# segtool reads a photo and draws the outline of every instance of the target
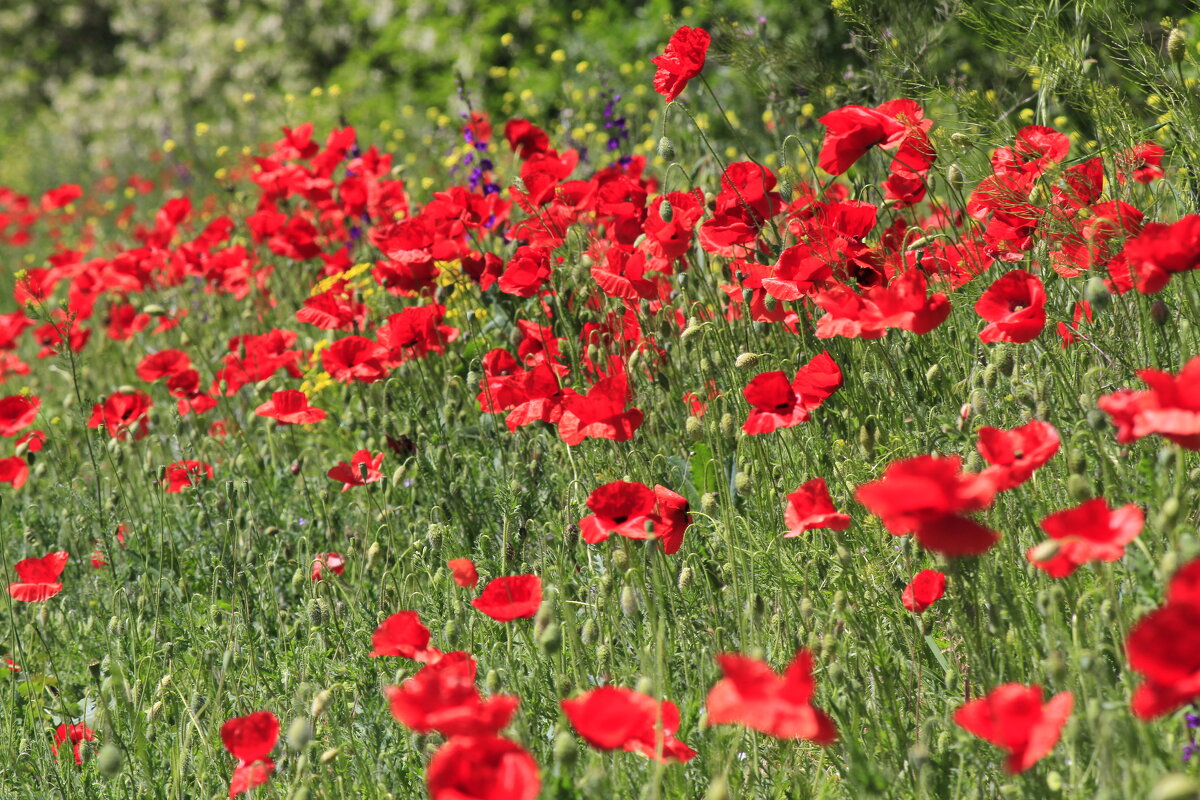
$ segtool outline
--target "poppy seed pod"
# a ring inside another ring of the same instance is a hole
[[[1170,32],[1167,38],[1166,49],[1170,60],[1175,64],[1180,64],[1186,56],[1187,40],[1186,35],[1181,28],[1175,27]]]
[[[677,155],[673,141],[665,136],[661,136],[657,145],[657,152],[659,156],[668,161],[674,161]]]

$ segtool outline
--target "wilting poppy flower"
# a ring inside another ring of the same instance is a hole
[[[82,764],[81,746],[84,741],[94,741],[96,737],[94,731],[82,722],[75,724],[61,724],[56,728],[52,752],[57,759],[60,746],[69,740],[71,742],[75,763],[78,765]]]
[[[434,731],[446,736],[494,734],[508,725],[519,704],[518,698],[510,695],[497,695],[484,699],[475,685],[476,665],[472,657],[462,652],[452,652],[445,655],[424,667],[399,686],[386,687],[385,692],[393,715],[398,721],[419,733]]]
[[[1073,694],[1064,691],[1043,704],[1043,692],[1040,686],[1027,686],[1017,683],[1010,683],[998,687],[986,696],[966,703],[955,711],[954,720],[959,726],[1008,752],[1006,770],[1013,774],[1025,771],[1050,752],[1059,740],[1062,730],[1073,708]]]
[[[605,541],[613,532],[632,539],[656,538],[659,534],[656,529],[654,511],[656,500],[654,492],[643,484],[623,481],[615,481],[596,488],[587,499],[587,506],[594,512],[579,522],[582,537],[589,545]]]
[[[838,513],[834,508],[824,478],[818,477],[808,481],[787,496],[785,504],[785,521],[789,529],[783,538],[793,538],[809,530],[821,528],[829,528],[836,531],[842,531],[849,527],[850,521],[849,515]]]
[[[0,483],[10,483],[15,490],[21,488],[27,480],[29,473],[28,464],[18,455],[0,459]]]
[[[295,390],[285,390],[272,393],[272,400],[262,404],[256,408],[256,415],[276,419],[279,424],[313,424],[326,418],[326,412],[322,409],[308,405],[308,397],[302,392]]]
[[[1134,391],[1126,388],[1098,398],[1097,406],[1109,415],[1117,430],[1117,442],[1129,443],[1148,435],[1158,434],[1189,450],[1200,450],[1200,394],[1194,390],[1200,383],[1200,355],[1188,360],[1177,376],[1151,368],[1141,370],[1136,374],[1150,386],[1150,390]]]
[[[474,562],[470,559],[464,558],[458,558],[447,561],[447,566],[451,571],[454,582],[461,587],[468,588],[473,588],[477,585],[479,578]]]
[[[681,26],[671,37],[662,55],[656,56],[650,59],[657,68],[654,80],[655,91],[664,96],[667,102],[674,101],[682,92],[691,79],[698,76],[703,69],[711,39],[710,34],[703,29]]]
[[[914,613],[921,613],[942,597],[946,587],[947,580],[945,574],[938,571],[926,569],[918,573],[904,589],[901,596],[902,605],[908,610]]]
[[[323,580],[323,572],[326,567],[336,575],[341,575],[344,571],[344,560],[343,556],[335,552],[321,553],[314,559],[312,567],[311,577],[312,581]]]
[[[243,717],[232,718],[223,724],[220,732],[224,746],[238,761],[230,782],[229,797],[233,797],[250,789],[266,783],[275,767],[274,762],[267,757],[277,742],[280,726],[274,714],[268,711],[258,711]]]
[[[984,343],[1004,342],[1023,343],[1035,339],[1043,330],[1046,320],[1045,304],[1046,300],[1045,290],[1041,280],[1027,271],[1018,269],[1001,276],[984,292],[975,305],[976,313],[990,323],[978,334]]]
[[[14,395],[0,399],[0,436],[7,437],[12,437],[35,421],[40,405],[40,399],[36,396]]]
[[[592,746],[603,750],[620,749],[641,754],[653,760],[686,762],[695,756],[695,751],[674,737],[680,722],[678,707],[670,701],[659,702],[652,697],[627,688],[606,686],[591,690],[574,698],[561,700],[561,707],[574,729]],[[662,743],[661,755],[657,747],[661,732]]]
[[[827,352],[823,351],[798,370],[794,379],[789,382],[784,372],[763,373],[753,378],[743,391],[743,395],[752,408],[742,429],[749,434],[769,433],[781,427],[791,427],[807,420],[813,411],[817,408],[842,385],[843,378],[840,369]]]
[[[816,687],[812,672],[812,656],[807,650],[799,650],[783,675],[777,675],[767,663],[739,654],[723,654],[715,657],[725,676],[710,689],[706,700],[709,725],[740,724],[775,737],[785,739],[806,739],[822,745],[832,744],[838,734],[831,718],[810,704]]]
[[[16,600],[26,602],[42,602],[58,594],[62,588],[62,583],[58,581],[69,557],[68,552],[60,551],[47,554],[40,558],[29,558],[19,561],[13,566],[20,581],[9,584],[8,592]]]
[[[373,455],[366,449],[360,449],[354,453],[349,464],[341,461],[327,472],[329,478],[343,483],[342,492],[346,491],[353,486],[360,486],[380,481],[383,477],[380,467],[384,456],[383,452]]]
[[[474,607],[488,616],[502,622],[507,622],[515,619],[533,617],[542,601],[542,581],[537,575],[527,574],[514,576],[497,577],[489,582],[479,597],[471,602]]]
[[[212,480],[214,473],[212,466],[203,462],[192,460],[186,460],[168,465],[165,469],[164,481],[167,485],[166,493],[180,493],[185,488],[194,484],[197,479],[203,479]]]
[[[999,534],[962,515],[990,507],[996,492],[994,481],[985,475],[964,473],[958,456],[944,457],[927,455],[891,463],[880,480],[860,486],[856,493],[857,499],[873,513],[879,516],[890,533],[897,536],[912,533],[923,548],[952,557],[982,554],[999,540]]]
[[[1095,498],[1073,508],[1051,514],[1041,521],[1041,527],[1050,537],[1050,541],[1029,549],[1026,557],[1034,566],[1047,572],[1051,577],[1058,578],[1069,576],[1080,566],[1090,561],[1117,561],[1124,555],[1125,546],[1139,535],[1144,523],[1144,514],[1138,506],[1130,504],[1111,510],[1104,498]]]
[[[418,614],[414,611],[401,611],[390,616],[373,632],[371,657],[390,656],[398,656],[412,659],[424,663],[437,659],[441,654],[439,650],[428,647],[431,632],[420,622]]]
[[[431,800],[534,800],[539,796],[541,785],[536,762],[520,745],[498,736],[485,735],[481,736],[454,736],[436,751],[430,761],[426,775],[426,782]]]
[[[1200,577],[1200,559],[1195,559],[1179,569],[1169,583],[1165,604],[1145,615],[1131,629],[1125,642],[1130,668],[1144,676],[1145,682],[1136,689],[1132,698],[1132,710],[1140,719],[1151,719],[1170,712],[1200,697]]]
[[[1006,491],[1017,487],[1029,479],[1034,471],[1049,461],[1059,450],[1060,438],[1056,429],[1048,423],[1034,420],[1010,431],[989,427],[979,428],[977,447],[980,454],[990,467],[982,473],[994,481],[997,491]]]
[[[141,439],[147,432],[146,414],[151,406],[150,398],[142,392],[135,391],[131,393],[116,392],[108,396],[104,403],[94,405],[92,414],[87,423],[87,427],[95,429],[103,426],[110,436],[123,441],[136,424],[135,439]]]

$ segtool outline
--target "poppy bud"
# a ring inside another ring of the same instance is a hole
[[[320,756],[319,760],[322,765],[326,765],[333,761],[340,753],[340,749],[335,747],[325,750]]]
[[[539,636],[554,620],[553,602],[549,599],[545,599],[540,605],[534,617],[534,630],[535,636]]]
[[[313,735],[312,726],[308,719],[301,717],[297,717],[290,723],[287,733],[287,743],[290,748],[296,751],[301,751],[312,741]]]
[[[539,646],[548,654],[552,655],[558,652],[561,648],[562,640],[560,626],[555,622],[550,622],[537,638]]]
[[[1194,800],[1200,796],[1200,783],[1189,776],[1177,773],[1173,773],[1165,776],[1158,781],[1148,795],[1148,800]]]
[[[596,659],[597,663],[603,665],[609,654],[609,647],[605,644],[601,644],[596,647]]]
[[[711,516],[716,511],[718,503],[718,495],[714,492],[707,492],[701,496],[701,511],[706,515]]]
[[[999,377],[999,371],[995,364],[989,363],[985,368],[982,375],[983,379],[983,384],[986,389],[994,389],[998,383]]]
[[[146,711],[147,725],[153,725],[156,721],[162,710],[164,704],[162,700],[158,700]]]
[[[929,748],[923,742],[917,742],[912,745],[907,752],[907,756],[910,763],[915,769],[919,769],[929,761],[931,754]]]
[[[1174,529],[1178,519],[1181,508],[1180,503],[1177,497],[1170,497],[1165,501],[1156,517],[1156,526],[1165,533],[1169,533]]]
[[[727,780],[724,775],[719,775],[712,778],[705,794],[705,800],[728,800],[730,794]]]
[[[653,693],[654,685],[652,678],[645,676],[640,676],[635,684],[635,691],[640,693],[649,695]]]
[[[290,795],[289,800],[309,800],[310,794],[309,789],[304,786],[299,787]]]
[[[660,157],[667,161],[674,161],[676,157],[676,151],[672,140],[665,136],[661,136],[657,145],[657,152]]]
[[[1016,361],[1016,356],[1013,348],[1003,344],[993,350],[991,363],[995,363],[1003,375],[1011,377],[1015,369]]]
[[[1071,499],[1077,503],[1081,503],[1092,498],[1092,492],[1090,483],[1086,477],[1080,474],[1071,474],[1068,478],[1067,484],[1068,494]]]
[[[331,698],[331,693],[329,689],[319,691],[314,697],[310,709],[310,717],[315,720],[320,717],[328,705]]]
[[[965,134],[961,133],[955,133],[950,136],[951,141],[956,145],[965,150],[970,149],[973,145],[972,139]]]
[[[1170,311],[1167,305],[1161,300],[1155,300],[1150,309],[1150,316],[1152,321],[1160,327],[1165,326],[1170,318]]]
[[[844,609],[847,598],[846,592],[842,590],[838,590],[834,593],[833,600],[833,609],[835,613]]]
[[[500,688],[500,675],[496,669],[489,669],[485,678],[485,687],[489,694],[496,694]]]
[[[736,434],[736,424],[732,414],[727,412],[721,416],[719,425],[721,436],[726,439],[732,439]]]
[[[378,541],[373,541],[369,547],[366,554],[366,565],[368,569],[371,567],[378,558],[381,552],[381,547]]]
[[[948,691],[953,690],[957,684],[957,674],[951,667],[944,672],[944,688]]]
[[[702,420],[694,416],[689,416],[686,420],[685,425],[685,429],[689,439],[692,441],[699,441],[703,439],[704,432]]]
[[[596,625],[594,620],[589,618],[585,622],[580,633],[580,637],[583,644],[588,645],[592,644],[595,640],[596,636]]]
[[[1107,307],[1111,302],[1111,295],[1109,292],[1104,280],[1098,276],[1094,276],[1088,280],[1085,286],[1084,293],[1084,299],[1093,306],[1093,308],[1099,309]]]
[[[735,474],[734,483],[735,489],[738,494],[744,496],[751,487],[751,476],[744,471],[740,471]]]
[[[611,556],[611,560],[614,568],[618,571],[624,572],[628,566],[628,556],[623,549],[614,549]]]
[[[628,617],[634,616],[638,611],[638,605],[636,595],[631,585],[623,585],[620,597],[620,606],[623,614]]]
[[[811,601],[807,596],[801,599],[799,606],[799,613],[802,621],[807,622],[812,616],[814,609],[814,607]]]
[[[578,753],[577,744],[573,735],[568,731],[561,731],[556,737],[554,743],[554,758],[557,764],[567,767],[573,766],[577,759]]]
[[[100,749],[97,759],[97,765],[100,773],[106,777],[113,777],[120,773],[123,765],[123,752],[118,746],[111,744],[106,744]]]
[[[954,191],[961,191],[965,182],[964,177],[960,169],[957,165],[951,165],[948,169],[946,175],[947,182]]]
[[[968,399],[968,403],[977,414],[982,415],[986,414],[989,407],[989,402],[987,394],[981,390],[977,389],[971,393]]]
[[[749,352],[745,352],[738,355],[735,361],[735,367],[740,370],[754,368],[762,358],[761,354]]]
[[[1052,559],[1059,551],[1061,547],[1059,541],[1051,539],[1044,541],[1032,548],[1029,554],[1030,560],[1036,563],[1046,562]]]
[[[1170,32],[1167,39],[1166,47],[1167,53],[1171,61],[1175,64],[1180,64],[1186,56],[1187,41],[1185,32],[1180,28],[1175,27]]]
[[[664,199],[659,206],[659,214],[664,223],[668,223],[672,222],[674,214],[673,213],[673,207],[668,200]]]

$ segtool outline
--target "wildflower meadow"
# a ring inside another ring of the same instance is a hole
[[[1200,16],[1109,0],[1003,5],[964,0],[930,9],[886,2],[538,5],[514,1],[470,22],[481,43],[431,27],[465,12],[454,3],[292,4],[261,3],[158,4],[64,3],[77,11],[0,10],[0,36],[28,42],[29,56],[0,81],[0,106],[19,110],[0,130],[0,409],[0,566],[8,575],[0,615],[0,797],[519,800],[583,798],[1001,798],[1198,800],[1200,778]],[[189,51],[179,13],[213,52],[211,70],[183,59],[164,72],[149,55]],[[48,55],[80,36],[78,72]]]

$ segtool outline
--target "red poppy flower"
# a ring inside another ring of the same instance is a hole
[[[536,154],[543,153],[550,149],[549,137],[541,128],[525,119],[513,118],[506,123],[504,134],[512,150],[523,160],[527,159]]]
[[[278,720],[271,711],[257,711],[246,716],[232,718],[223,724],[220,732],[224,746],[238,761],[230,782],[229,794],[231,798],[252,788],[266,783],[274,769],[274,763],[267,757],[277,742],[280,728]]]
[[[1147,294],[1157,293],[1166,286],[1172,275],[1200,268],[1200,215],[1195,214],[1186,216],[1171,224],[1157,223],[1148,223],[1138,235],[1126,241],[1123,253],[1138,291]]]
[[[530,246],[520,246],[507,264],[498,281],[498,286],[502,292],[522,297],[530,297],[537,293],[551,276],[550,252],[549,248]]]
[[[20,581],[9,584],[8,593],[16,600],[26,602],[42,602],[58,594],[62,588],[62,583],[58,581],[69,558],[67,551],[51,552],[40,558],[29,558],[19,561],[13,566]]]
[[[985,697],[968,702],[955,711],[954,720],[959,726],[1008,752],[1006,770],[1013,774],[1025,771],[1050,752],[1059,740],[1062,730],[1073,708],[1073,694],[1063,691],[1044,704],[1042,687],[1010,683],[996,688]]]
[[[613,532],[632,539],[645,539],[658,537],[654,512],[656,497],[654,492],[643,484],[621,481],[615,481],[596,488],[588,497],[586,503],[593,513],[579,521],[581,534],[585,542],[594,544],[606,541]]]
[[[190,357],[182,351],[175,349],[168,349],[147,355],[141,361],[136,370],[138,376],[141,380],[152,383],[164,378],[168,378],[191,369]]]
[[[842,175],[873,146],[894,147],[902,141],[907,131],[905,125],[897,119],[878,110],[856,105],[847,105],[827,113],[818,120],[827,130],[818,159],[818,165],[826,172],[832,175]]]
[[[22,670],[11,657],[5,657],[1,660],[3,660],[5,667],[11,672],[19,672]]]
[[[1046,320],[1045,304],[1046,300],[1045,289],[1040,279],[1025,270],[1016,269],[1000,277],[984,292],[975,305],[975,312],[990,323],[978,334],[984,343],[1004,342],[1023,343],[1035,339],[1043,330]]]
[[[146,435],[148,427],[146,415],[151,405],[151,399],[143,392],[135,391],[130,393],[116,392],[110,395],[103,404],[94,405],[92,414],[87,423],[87,427],[95,429],[103,426],[110,436],[123,441],[136,424],[134,438],[139,439]]]
[[[1140,719],[1151,719],[1171,712],[1200,697],[1200,570],[1200,559],[1195,559],[1179,569],[1169,582],[1166,603],[1140,619],[1128,633],[1126,647],[1130,668],[1144,676],[1145,682],[1136,689],[1132,698],[1132,710]]]
[[[1116,427],[1118,442],[1129,443],[1148,435],[1158,434],[1189,450],[1200,450],[1200,394],[1194,390],[1200,383],[1200,356],[1195,356],[1186,363],[1177,376],[1154,369],[1140,370],[1137,374],[1151,388],[1141,391],[1125,389],[1098,398],[1097,406],[1107,413]]]
[[[0,436],[12,437],[35,421],[40,406],[40,399],[36,396],[14,395],[0,399]]]
[[[75,762],[78,766],[82,764],[81,746],[84,741],[94,741],[96,737],[94,731],[83,722],[75,724],[61,724],[56,728],[52,752],[57,759],[60,746],[69,740],[71,742]]]
[[[497,577],[489,582],[479,597],[471,602],[474,607],[495,620],[506,622],[516,619],[534,617],[542,600],[542,581],[537,575],[527,574],[514,576]]]
[[[921,613],[942,597],[946,587],[947,580],[945,575],[938,571],[926,569],[919,572],[903,590],[901,598],[903,606],[908,610],[914,613]]]
[[[340,462],[328,471],[327,476],[332,479],[343,483],[342,492],[346,491],[353,486],[361,486],[380,481],[383,477],[380,467],[384,456],[383,452],[373,455],[367,449],[360,449],[354,453],[349,464],[345,462]]]
[[[323,580],[323,569],[327,568],[336,575],[341,575],[344,571],[344,559],[341,554],[334,552],[320,554],[314,559],[312,567],[311,578],[314,581]]]
[[[786,497],[785,508],[785,521],[789,529],[783,538],[793,538],[811,529],[826,528],[839,531],[847,529],[850,523],[849,515],[839,513],[834,509],[824,477],[817,477],[806,482]]]
[[[17,439],[15,444],[19,454],[22,444],[26,447],[26,452],[39,452],[44,446],[46,439],[45,431],[39,430],[34,430],[24,435]]]
[[[495,734],[509,723],[519,704],[518,698],[510,695],[497,695],[484,699],[475,687],[476,663],[472,657],[462,652],[451,652],[427,665],[399,686],[388,686],[385,690],[393,716],[401,723],[419,733],[438,732],[446,736]]]
[[[691,523],[688,501],[685,497],[661,485],[655,485],[654,492],[656,497],[659,521],[656,527],[664,553],[668,555],[676,553],[682,545],[686,531]]]
[[[627,376],[621,371],[602,378],[584,395],[571,393],[563,401],[562,412],[558,422],[558,431],[564,442],[571,446],[577,445],[588,438],[600,438],[621,442],[630,440],[643,421],[643,412],[636,408],[624,409],[630,398]]]
[[[994,482],[986,476],[962,472],[960,458],[927,455],[895,462],[886,469],[882,478],[859,487],[855,497],[869,510],[881,518],[885,527],[894,535],[914,534],[921,547],[952,557],[982,554],[999,540],[999,534],[962,515],[990,507],[996,492]]]
[[[672,102],[681,94],[690,80],[699,75],[704,66],[711,38],[708,32],[700,28],[681,26],[671,37],[662,55],[652,57],[651,61],[657,68],[654,78],[654,90],[663,96],[667,102]]]
[[[371,383],[387,378],[390,370],[385,365],[389,357],[388,349],[374,341],[362,336],[348,336],[340,339],[329,347],[321,351],[322,366],[334,380],[344,383],[356,382]]]
[[[194,484],[196,479],[203,479],[212,480],[214,474],[212,466],[204,462],[193,460],[186,460],[171,464],[166,467],[164,480],[167,484],[166,493],[180,493],[185,488]]]
[[[326,413],[323,409],[309,406],[307,394],[293,389],[274,392],[270,401],[262,404],[256,408],[256,415],[276,419],[279,424],[312,424],[325,419]]]
[[[1069,576],[1080,566],[1090,561],[1115,561],[1123,557],[1125,546],[1139,535],[1144,523],[1144,514],[1138,506],[1130,504],[1111,510],[1104,498],[1095,498],[1073,508],[1051,514],[1041,521],[1041,527],[1057,545],[1050,554],[1039,559],[1042,544],[1027,550],[1027,558],[1034,566],[1047,572],[1051,577],[1058,578]]]
[[[1137,183],[1148,184],[1164,175],[1161,164],[1165,151],[1162,146],[1152,142],[1143,142],[1126,151],[1119,152],[1116,156],[1118,182],[1124,184],[1129,174]]]
[[[0,483],[10,483],[15,490],[21,488],[27,480],[29,473],[28,464],[18,455],[0,459]]]
[[[993,479],[998,491],[1006,491],[1021,485],[1030,478],[1035,470],[1049,461],[1059,450],[1060,438],[1056,429],[1048,423],[1034,420],[1010,431],[989,427],[981,427],[978,432],[977,449],[985,461],[991,465],[983,474]]]
[[[428,647],[430,632],[420,621],[416,611],[401,611],[390,616],[373,632],[371,657],[390,656],[399,656],[425,663],[435,660],[441,656],[441,652],[435,648]]]
[[[43,210],[48,212],[66,207],[83,196],[83,189],[78,184],[64,184],[56,188],[47,191],[40,197],[40,204]]]
[[[425,358],[429,353],[441,354],[445,352],[445,346],[458,338],[461,331],[443,323],[446,312],[446,306],[434,303],[422,306],[412,306],[389,316],[387,321],[376,330],[376,340],[388,349],[389,355],[385,366],[392,368],[412,360]]]
[[[822,745],[832,744],[837,738],[836,728],[831,718],[810,704],[816,687],[812,672],[812,654],[805,650],[799,650],[783,675],[777,675],[767,663],[739,654],[723,654],[715,657],[725,676],[710,689],[707,697],[708,725],[739,724],[781,739],[806,739]]]
[[[742,393],[752,408],[742,429],[749,434],[769,433],[781,427],[791,427],[807,420],[813,411],[817,408],[843,384],[842,372],[826,350],[798,370],[794,379],[790,383],[783,372],[762,373],[750,381]]]
[[[473,561],[467,558],[456,558],[447,562],[447,566],[451,571],[454,582],[461,587],[468,588],[473,588],[477,585],[479,578],[477,570]]]
[[[562,700],[561,707],[574,729],[592,746],[603,750],[620,749],[641,754],[653,760],[686,762],[695,756],[695,751],[674,737],[680,722],[678,707],[670,701],[659,702],[652,697],[627,688],[606,686],[591,690],[575,698]],[[657,747],[661,737],[661,753]]]
[[[541,785],[536,762],[519,744],[497,736],[485,735],[481,736],[455,736],[440,747],[431,758],[426,775],[426,782],[431,800],[535,800],[540,793]]]

